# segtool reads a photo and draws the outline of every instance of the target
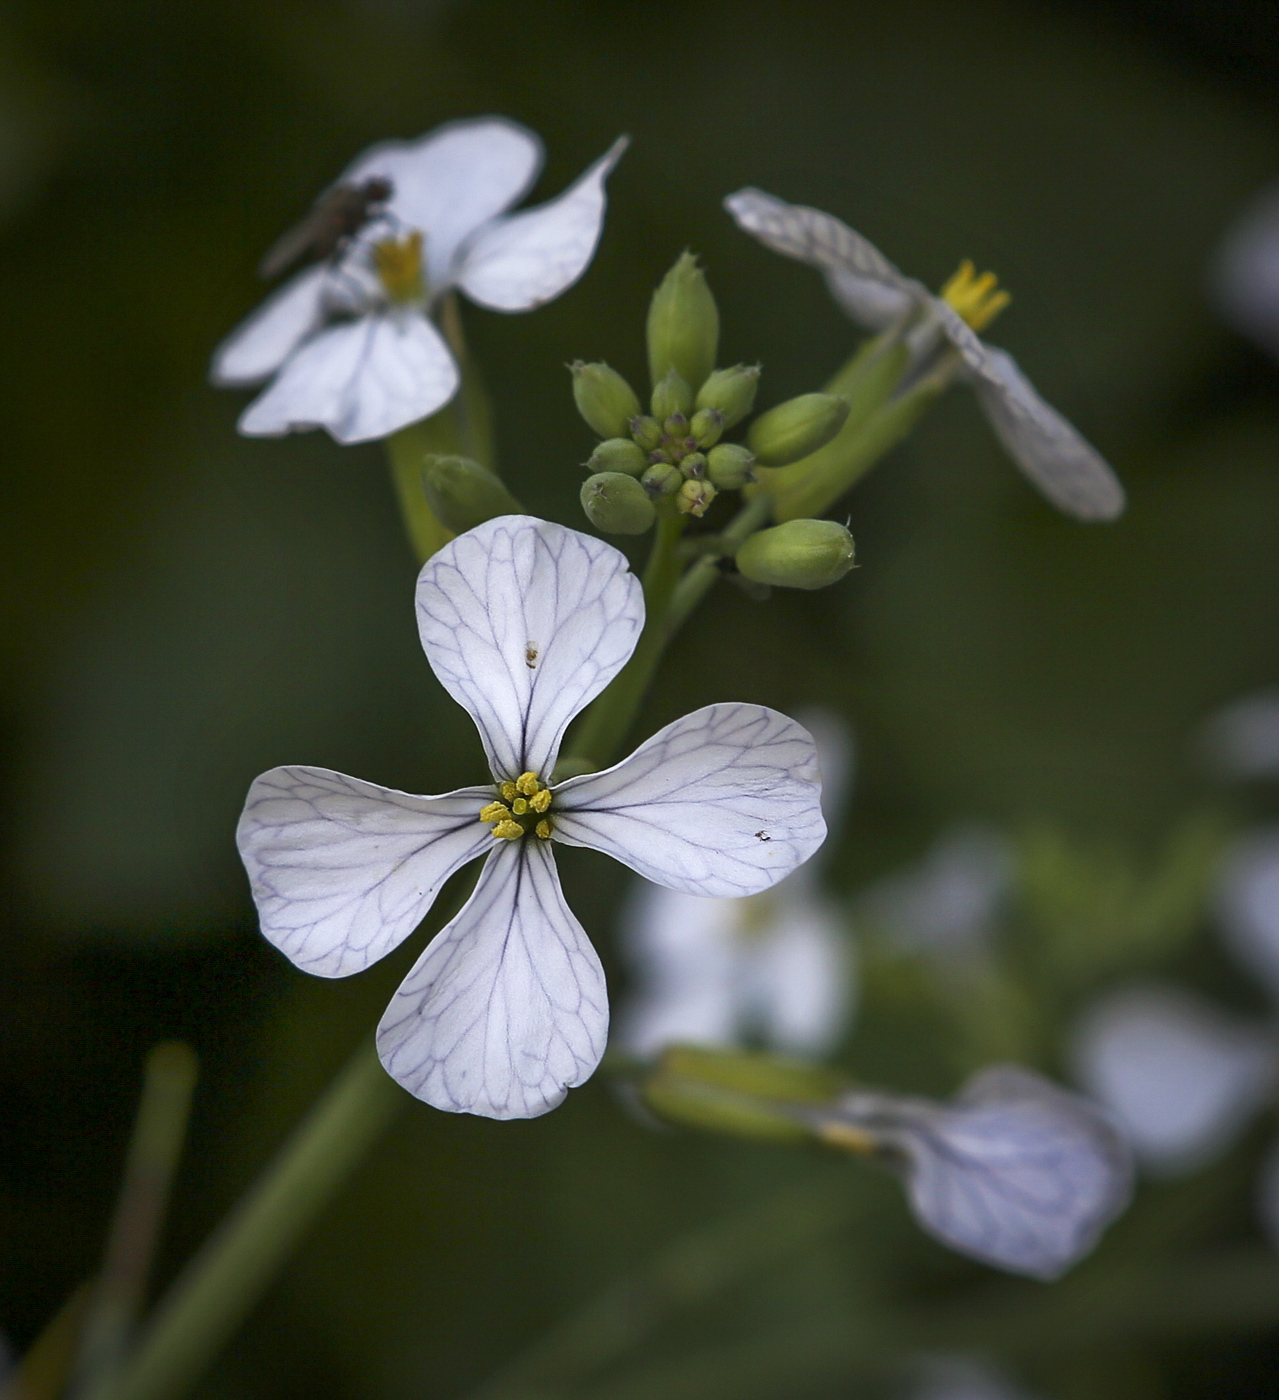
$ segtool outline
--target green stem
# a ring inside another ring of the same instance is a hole
[[[745,505],[719,538],[719,546],[715,553],[698,559],[688,570],[673,591],[668,608],[666,623],[666,640],[673,636],[719,577],[718,559],[733,556],[749,535],[766,523],[774,507],[768,492],[761,491]]]

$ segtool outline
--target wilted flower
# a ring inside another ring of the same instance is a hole
[[[566,726],[622,668],[636,645],[644,619],[642,591],[621,553],[604,542],[528,516],[501,516],[453,540],[424,565],[415,591],[419,630],[429,663],[446,690],[470,713],[480,731],[493,781],[440,796],[413,796],[318,768],[278,767],[254,781],[237,835],[265,935],[303,970],[329,977],[350,975],[386,955],[414,931],[445,881],[466,862],[488,853],[476,887],[462,911],[434,938],[399,988],[378,1029],[378,1051],[388,1072],[413,1094],[440,1108],[508,1119],[543,1114],[592,1073],[603,1051],[609,1014],[599,958],[563,899],[552,853],[553,841],[604,851],[650,880],[690,894],[737,897],[765,890],[814,853],[824,836],[814,741],[800,725],[775,711],[749,704],[711,705],[668,725],[613,768],[552,784],[551,775]]]
[[[917,375],[947,346],[955,351],[1001,444],[1032,482],[1060,509],[1081,519],[1109,520],[1118,516],[1126,504],[1123,488],[1103,458],[1073,426],[1043,400],[1008,353],[987,345],[977,334],[1009,300],[990,273],[977,277],[970,263],[965,263],[937,297],[918,281],[905,276],[866,239],[833,216],[811,208],[793,205],[750,187],[728,196],[724,203],[737,224],[772,249],[821,269],[836,301],[855,323],[877,332],[896,326],[906,338],[911,352],[911,375]]]
[[[564,292],[588,267],[600,234],[605,204],[604,181],[626,147],[622,138],[558,198],[537,208],[507,214],[534,183],[542,161],[542,145],[533,132],[502,118],[453,122],[411,142],[386,142],[365,152],[343,174],[335,188],[353,188],[384,179],[391,189],[368,225],[326,261],[303,270],[246,320],[218,349],[213,363],[213,382],[225,386],[253,385],[275,378],[239,419],[242,433],[268,436],[323,426],[342,444],[385,437],[447,405],[459,387],[459,366],[431,318],[441,299],[454,286],[482,307],[509,312],[532,309]]]

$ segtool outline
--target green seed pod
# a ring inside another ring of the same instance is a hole
[[[707,456],[707,469],[709,478],[719,489],[739,489],[756,478],[753,469],[755,457],[746,447],[732,443],[721,443],[711,449]]]
[[[690,428],[691,435],[699,448],[706,449],[717,443],[724,429],[724,416],[716,409],[701,408],[696,411],[691,419]]]
[[[612,438],[627,435],[630,431],[630,420],[638,415],[641,407],[637,396],[623,377],[604,363],[586,363],[578,361],[569,366],[573,377],[573,393],[578,410],[589,426],[603,438]]]
[[[423,491],[435,515],[448,530],[460,534],[500,515],[524,513],[522,507],[497,476],[473,460],[458,456],[431,455],[425,456],[421,477]]]
[[[582,507],[593,525],[606,533],[627,534],[641,534],[653,524],[656,514],[652,501],[639,481],[632,476],[617,472],[603,472],[592,476],[582,485],[580,496]]]
[[[714,297],[694,256],[686,251],[679,258],[655,291],[648,314],[647,339],[651,379],[655,387],[673,368],[694,390],[703,383],[714,367],[718,349],[719,317]]]
[[[636,444],[646,451],[657,449],[663,434],[662,425],[657,419],[647,415],[636,415],[628,424],[629,431]]]
[[[798,519],[758,532],[747,539],[736,554],[737,567],[743,576],[756,582],[782,587],[816,589],[838,582],[854,565],[854,543],[850,532],[837,522],[826,520]]]
[[[678,511],[699,518],[703,515],[715,498],[717,493],[715,487],[705,480],[688,479],[684,481],[675,498]]]
[[[702,453],[690,453],[682,458],[679,465],[686,479],[704,479],[707,474],[707,458]]]
[[[775,467],[787,465],[813,453],[833,438],[848,417],[849,403],[843,396],[818,393],[810,393],[788,400],[767,411],[754,421],[748,435],[748,443],[761,465]]]
[[[649,465],[647,453],[630,438],[612,438],[599,443],[586,465],[592,473],[607,472],[622,472],[635,477],[642,475]]]
[[[699,410],[705,409],[718,411],[722,417],[722,428],[728,430],[752,411],[761,367],[740,365],[731,368],[716,370],[702,385],[696,396],[695,406]]]
[[[650,498],[658,499],[670,496],[680,489],[684,481],[683,475],[678,468],[668,463],[658,463],[648,468],[641,479],[641,484]]]
[[[680,415],[684,421],[684,431],[687,431],[687,416],[693,409],[693,394],[687,382],[673,368],[658,382],[653,391],[651,402],[653,417],[663,422],[674,415]]]

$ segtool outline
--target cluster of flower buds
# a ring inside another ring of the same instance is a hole
[[[574,398],[586,423],[603,438],[586,464],[591,474],[580,492],[583,508],[593,524],[604,532],[638,534],[650,528],[659,513],[703,516],[720,491],[739,490],[755,481],[755,465],[776,466],[796,461],[819,448],[838,432],[848,414],[848,402],[838,395],[806,394],[764,413],[752,426],[747,445],[720,440],[752,411],[760,371],[757,365],[715,369],[719,336],[718,310],[704,274],[691,253],[683,253],[654,293],[647,321],[648,360],[653,387],[647,414],[626,379],[604,363],[572,364]]]

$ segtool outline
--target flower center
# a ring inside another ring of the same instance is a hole
[[[975,332],[981,332],[1007,306],[1011,298],[1009,292],[998,288],[998,279],[992,271],[977,275],[973,263],[966,258],[941,290],[941,296]]]
[[[517,780],[501,783],[498,788],[500,799],[489,803],[480,810],[479,820],[492,826],[494,838],[516,841],[531,832],[541,839],[548,839],[552,833],[552,820],[546,815],[551,805],[552,797],[550,789],[542,784],[536,773],[526,771]]]
[[[394,236],[375,242],[372,252],[375,270],[388,300],[394,303],[421,303],[427,298],[422,264],[423,234],[415,229],[402,237]]]

